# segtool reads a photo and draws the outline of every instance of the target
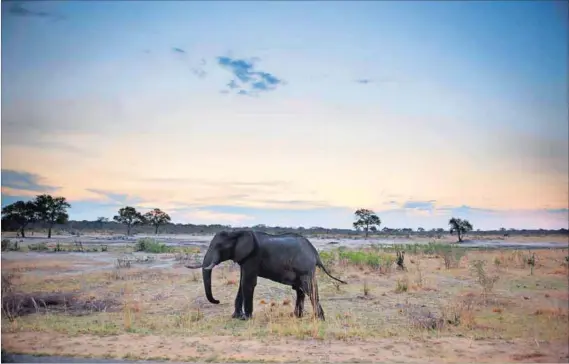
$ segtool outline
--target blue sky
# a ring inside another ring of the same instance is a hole
[[[468,217],[476,228],[568,228],[568,193],[567,36],[566,3],[542,1],[444,2],[237,2],[126,1],[120,2],[44,2],[2,2],[2,205],[43,192],[66,196],[72,205],[71,219],[90,219],[112,215],[127,202],[143,210],[158,207],[170,213],[176,222],[305,226],[350,227],[356,207],[373,208],[387,227],[444,227],[450,216]]]

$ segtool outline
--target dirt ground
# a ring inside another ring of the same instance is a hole
[[[231,319],[239,274],[235,265],[225,263],[213,270],[213,294],[222,304],[212,305],[205,298],[200,271],[187,269],[175,254],[157,254],[154,263],[134,262],[130,268],[119,268],[108,264],[108,257],[120,257],[122,253],[114,252],[76,254],[60,253],[27,253],[13,252],[2,260],[3,315],[2,320],[2,349],[14,353],[186,361],[229,362],[369,362],[373,361],[408,362],[568,362],[569,319],[568,249],[531,250],[535,255],[534,269],[528,262],[530,252],[523,250],[512,250],[432,252],[406,252],[404,271],[394,263],[395,252],[376,248],[359,248],[348,255],[337,250],[329,251],[323,259],[334,275],[348,281],[347,285],[337,285],[323,273],[317,274],[321,303],[326,315],[325,323],[313,320],[310,302],[307,298],[303,319],[292,317],[295,296],[291,288],[260,278],[255,291],[254,319],[248,322]],[[57,299],[57,294],[66,295],[64,299]],[[18,297],[10,302],[6,297]]]

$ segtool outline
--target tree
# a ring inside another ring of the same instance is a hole
[[[455,232],[457,232],[459,242],[462,242],[462,239],[465,234],[473,230],[473,226],[471,224],[468,220],[463,220],[459,218],[454,218],[454,217],[449,220],[450,230],[451,235]]]
[[[36,196],[35,203],[37,209],[39,220],[48,223],[48,238],[51,238],[52,229],[54,224],[63,224],[67,222],[69,217],[66,210],[72,206],[67,202],[65,197],[53,197],[50,195],[44,194]]]
[[[425,229],[421,227],[418,227],[417,230],[417,232],[421,233],[425,232]]]
[[[379,217],[371,210],[367,209],[358,209],[355,213],[357,220],[352,224],[356,230],[363,228],[365,232],[365,237],[367,238],[371,226],[379,228],[381,221]]]
[[[101,229],[103,228],[104,224],[105,223],[109,221],[109,219],[105,217],[98,217],[97,220],[96,220]]]
[[[18,201],[4,207],[1,212],[2,216],[3,223],[14,224],[18,229],[22,237],[25,238],[25,229],[28,224],[37,221],[38,217],[37,208],[33,201]]]
[[[142,225],[146,223],[144,216],[133,207],[127,206],[120,209],[119,208],[118,215],[113,216],[113,220],[119,223],[127,225],[127,236],[130,236],[131,228],[137,225]]]
[[[155,235],[156,233],[157,235],[159,226],[167,224],[171,222],[171,220],[170,216],[166,213],[157,208],[155,208],[144,215],[145,220],[150,224],[155,227]]]

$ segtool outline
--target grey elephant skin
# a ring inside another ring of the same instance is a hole
[[[202,268],[205,295],[210,303],[217,304],[221,303],[213,297],[211,285],[212,269],[223,261],[232,260],[240,265],[240,281],[235,303],[235,308],[232,317],[246,320],[252,318],[253,308],[253,298],[258,276],[264,278],[290,286],[296,291],[296,302],[294,312],[297,318],[303,316],[305,295],[309,296],[315,313],[320,320],[325,320],[324,312],[320,304],[316,276],[316,267],[320,267],[331,278],[343,284],[348,283],[331,275],[324,266],[317,251],[308,239],[298,234],[290,233],[274,235],[267,233],[244,229],[233,231],[221,231],[214,236],[204,257],[202,264],[197,266],[185,265],[189,269]]]

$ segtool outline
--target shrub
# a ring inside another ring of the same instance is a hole
[[[368,296],[370,292],[370,288],[366,280],[364,280],[363,287],[363,291],[365,296]]]
[[[49,249],[46,243],[45,242],[41,242],[43,243],[31,244],[27,248],[31,251],[45,251]]]
[[[476,277],[478,282],[482,287],[485,294],[489,293],[493,290],[494,285],[498,280],[500,276],[490,276],[486,273],[485,266],[486,262],[482,260],[475,260],[470,267],[472,271]]]
[[[13,242],[8,239],[2,239],[1,244],[1,251],[19,251],[20,249],[19,244],[18,246],[18,241],[15,241]]]
[[[530,267],[530,274],[533,275],[533,271],[535,266],[536,261],[535,260],[535,254],[533,254],[527,258],[527,263]]]
[[[409,282],[407,277],[406,276],[402,279],[397,279],[395,291],[397,293],[407,292],[409,287]]]
[[[466,253],[466,249],[462,248],[453,247],[448,245],[441,247],[439,254],[443,256],[444,263],[446,269],[458,268],[461,259]]]
[[[397,258],[396,262],[399,269],[403,270],[407,270],[406,269],[404,265],[404,256],[405,252],[403,251],[397,251]]]
[[[141,251],[149,253],[166,253],[172,251],[172,248],[168,246],[163,243],[158,242],[153,239],[147,238],[142,238],[137,241],[134,248],[135,251]]]

